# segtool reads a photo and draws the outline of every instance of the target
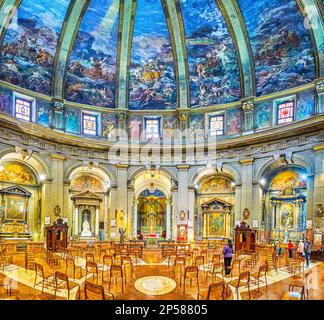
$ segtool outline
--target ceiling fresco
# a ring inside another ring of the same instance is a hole
[[[9,26],[7,31],[1,48],[0,61],[0,79],[14,84],[24,88],[48,95],[50,94],[52,72],[59,36],[64,18],[69,4],[69,0],[44,0],[40,1],[30,0],[24,0],[18,9]]]
[[[20,1],[4,0],[0,2],[0,80],[40,94],[67,100],[67,104],[72,103],[112,109],[119,108],[139,111],[146,110],[167,110],[206,107],[235,102],[251,96],[263,96],[312,83],[324,73],[324,33],[323,22],[320,16],[324,9],[320,0],[173,0],[86,0],[79,2],[64,0],[24,0]],[[3,17],[8,10],[4,7],[20,3],[12,19]],[[260,117],[260,127],[267,127],[268,119]],[[65,88],[59,96],[54,92],[57,87]],[[311,23],[307,23],[303,14],[310,16]],[[64,73],[64,80],[57,78]],[[300,110],[307,107],[306,102]],[[55,64],[58,59],[59,69]],[[69,37],[63,37],[70,32]]]
[[[67,72],[66,83],[66,99],[75,102],[102,107],[115,108],[115,93],[117,53],[117,43],[119,12],[119,0],[110,0],[106,1],[98,0],[92,0],[84,17],[79,30],[72,52]]]
[[[315,68],[313,48],[309,32],[305,27],[303,18],[294,0],[238,0],[248,31],[253,52],[256,72],[257,90],[257,96],[269,94],[312,82],[315,77]]]
[[[148,109],[175,109],[177,101],[177,93],[175,74],[175,68],[173,56],[173,51],[167,24],[161,2],[160,0],[137,0],[137,5],[133,35],[131,55],[131,63],[129,71],[130,80],[129,83],[129,109],[139,109],[143,110]]]
[[[180,0],[186,35],[187,50],[190,78],[190,94],[191,106],[205,106],[235,101],[241,99],[239,70],[236,53],[224,19],[216,5],[215,0],[196,0],[192,1],[184,0]]]

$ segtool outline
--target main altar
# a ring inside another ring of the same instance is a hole
[[[19,186],[13,186],[0,190],[1,202],[0,225],[0,239],[24,239],[28,240],[32,237],[29,231],[28,222],[28,203],[31,196],[31,193]]]

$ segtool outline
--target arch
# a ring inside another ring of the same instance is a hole
[[[101,180],[106,182],[106,187],[107,185],[107,181],[109,181],[109,185],[112,186],[112,185],[116,185],[116,180],[113,174],[105,168],[101,167],[102,166],[94,167],[90,170],[92,171],[87,170],[86,171],[84,166],[78,163],[78,164],[73,165],[68,169],[65,172],[64,176],[64,180],[69,181],[71,181],[73,176],[80,173],[85,173],[89,174],[89,172],[92,174],[97,175]]]
[[[172,171],[167,168],[163,167],[162,167],[158,169],[159,173],[163,175],[167,178],[170,179],[174,179],[172,180],[177,181],[177,177]],[[128,178],[129,181],[133,180],[137,176],[143,172],[147,171],[145,167],[140,167],[133,171],[129,177]]]
[[[44,176],[48,179],[50,177],[50,173],[47,165],[37,156],[33,154],[32,155],[27,161],[22,159],[20,154],[15,152],[14,151],[13,153],[11,149],[7,154],[6,151],[1,154],[0,160],[0,164],[2,165],[9,162],[17,162],[28,167],[34,174],[37,180],[37,184],[40,184],[40,176]]]
[[[255,181],[259,181],[263,178],[269,178],[274,171],[277,171],[285,167],[290,167],[301,168],[305,170],[307,175],[308,174],[312,174],[314,170],[313,171],[313,166],[305,156],[300,154],[296,154],[292,156],[292,160],[290,164],[288,164],[279,160],[274,160],[276,159],[272,158],[265,162],[258,170],[255,177]]]
[[[237,169],[232,166],[228,164],[224,164],[222,167],[221,171],[214,169],[213,168],[209,169],[205,167],[201,168],[193,175],[189,181],[189,186],[192,187],[199,184],[203,178],[204,178],[210,175],[222,175],[233,180],[234,180],[237,185],[241,184],[241,176]]]

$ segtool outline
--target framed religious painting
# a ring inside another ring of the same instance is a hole
[[[177,241],[182,242],[187,242],[188,240],[188,225],[186,224],[184,225],[178,225],[177,228]]]
[[[15,195],[9,194],[4,197],[5,205],[5,220],[23,222],[27,221],[26,220],[26,216],[27,200],[26,198],[19,195]]]

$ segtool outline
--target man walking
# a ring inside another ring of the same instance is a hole
[[[311,254],[312,248],[311,242],[307,239],[305,242],[304,247],[305,254],[306,264],[307,269],[309,266],[309,262]]]

